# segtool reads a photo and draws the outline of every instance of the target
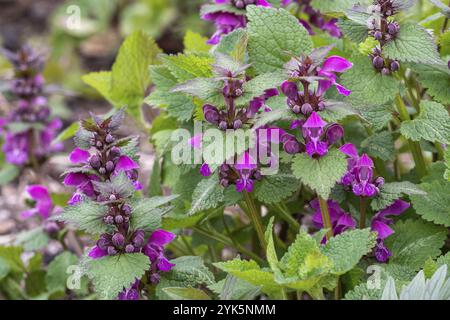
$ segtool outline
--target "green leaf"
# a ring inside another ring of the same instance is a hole
[[[135,199],[130,202],[132,209],[131,225],[133,229],[142,229],[150,232],[155,230],[161,227],[162,220],[162,216],[170,211],[173,207],[166,205],[171,201],[177,198],[177,196],[170,196],[166,197],[156,197],[144,199]]]
[[[260,295],[260,291],[259,287],[257,287],[245,281],[228,274],[226,278],[220,281],[215,284],[208,287],[211,290],[218,295],[220,300],[253,300],[256,296]]]
[[[188,94],[192,96],[201,99],[205,103],[209,103],[217,106],[224,105],[224,100],[222,92],[223,86],[223,81],[218,81],[212,78],[196,78],[176,86],[172,90],[172,92],[180,92]]]
[[[74,137],[79,128],[79,122],[74,122],[68,127],[59,134],[52,142],[52,144],[58,142],[62,142]]]
[[[207,52],[211,49],[211,45],[210,45],[206,43],[208,39],[205,37],[201,36],[201,35],[190,30],[189,29],[186,33],[183,41],[185,52]]]
[[[384,131],[382,132],[373,134],[361,142],[361,147],[363,148],[363,152],[367,153],[369,156],[378,158],[385,161],[394,160],[395,156],[395,151],[394,140],[391,133],[388,131]]]
[[[214,263],[214,266],[222,270],[255,286],[261,287],[261,289],[264,293],[271,294],[276,294],[281,290],[281,286],[276,283],[273,275],[271,272],[262,270],[256,262],[252,260],[249,261],[245,260],[235,259],[226,262],[222,262]]]
[[[20,272],[25,272],[26,270],[25,266],[21,258],[21,254],[23,253],[23,249],[21,247],[5,246],[0,246],[0,257],[3,261],[3,262],[7,264],[9,270],[13,272],[22,273]]]
[[[386,183],[380,187],[380,193],[377,197],[372,200],[371,204],[372,210],[378,211],[383,209],[390,205],[396,200],[400,198],[404,195],[414,195],[423,196],[427,193],[416,185],[408,181],[403,181],[401,182],[396,182]]]
[[[323,13],[343,13],[350,9],[355,5],[358,4],[366,4],[370,1],[364,0],[313,0],[311,3],[312,7],[317,10],[321,11]]]
[[[348,99],[354,104],[363,106],[368,105],[380,105],[393,100],[398,90],[398,82],[391,76],[383,75],[375,70],[369,58],[361,55],[357,55],[350,59],[354,64],[352,68],[344,73],[341,77],[341,84],[352,91]]]
[[[110,195],[113,194],[119,199],[123,199],[131,197],[135,193],[135,188],[133,184],[124,171],[121,171],[118,175],[112,176],[110,180],[102,182],[96,181],[92,181],[95,190],[105,197],[109,198]]]
[[[46,278],[46,287],[49,292],[56,292],[58,291],[65,292],[67,285],[66,283],[69,276],[68,269],[71,266],[77,265],[78,259],[75,255],[69,252],[63,252],[54,258],[48,267]]]
[[[191,208],[188,215],[192,215],[197,212],[217,207],[224,199],[223,187],[220,186],[218,179],[218,175],[214,174],[207,178],[201,180],[194,190],[192,194],[192,201]]]
[[[290,56],[286,52],[296,56],[300,54],[308,54],[312,48],[312,43],[309,35],[305,28],[300,24],[296,18],[284,9],[277,9],[258,6],[247,6],[247,16],[249,20],[248,27],[248,48],[250,59],[258,74],[276,71],[282,68],[285,63],[290,60]]]
[[[237,61],[243,62],[246,54],[247,45],[248,41],[248,37],[247,33],[245,29],[239,28],[226,35],[222,37],[220,43],[216,47],[214,52],[217,52],[228,55],[235,59]]]
[[[168,90],[170,89],[177,84],[177,80],[173,74],[171,72],[167,66],[159,65],[153,65],[151,66],[150,67],[150,75],[153,82],[159,90]]]
[[[245,105],[255,98],[264,95],[265,90],[279,87],[286,77],[283,73],[279,72],[272,72],[259,75],[250,80],[245,82],[243,86],[243,95],[236,100],[236,105]]]
[[[167,112],[170,116],[179,120],[180,121],[187,121],[191,119],[195,108],[195,104],[193,102],[191,98],[182,93],[173,93],[157,90],[149,95],[145,100],[148,105],[162,108],[166,108]]]
[[[375,131],[379,131],[387,127],[388,124],[392,118],[392,115],[394,111],[393,105],[387,104],[385,105],[378,105],[372,106],[372,105],[364,107],[359,109],[363,118],[369,122]]]
[[[271,217],[271,218],[267,226],[265,233],[265,240],[267,244],[267,248],[266,253],[267,260],[272,271],[275,272],[279,271],[277,254],[275,248],[273,237],[273,229],[274,217]]]
[[[162,290],[173,300],[211,300],[211,298],[203,291],[199,289],[194,288],[172,287],[167,287],[163,289]]]
[[[88,275],[92,280],[97,294],[103,299],[114,299],[123,290],[130,287],[136,280],[141,278],[150,267],[150,262],[148,257],[141,253],[134,253],[130,254],[123,254],[115,256],[110,256],[95,260],[90,261],[88,265]]]
[[[331,238],[322,249],[322,253],[332,260],[334,265],[333,268],[333,273],[341,275],[349,271],[355,267],[363,256],[370,252],[376,243],[376,234],[372,232],[368,229],[362,229],[350,230]]]
[[[78,229],[85,231],[91,234],[98,234],[106,232],[110,229],[103,221],[103,218],[107,211],[107,207],[94,202],[90,200],[85,200],[77,205],[65,207],[61,213],[53,218],[54,220],[61,221],[74,226]]]
[[[20,171],[18,167],[14,165],[7,163],[6,162],[0,170],[0,186],[5,185],[11,182],[12,181],[19,175]]]
[[[27,276],[25,280],[25,291],[28,297],[36,297],[45,292],[45,278],[46,274],[44,270],[36,270],[31,272],[27,275]]]
[[[171,270],[171,271],[163,275],[165,278],[173,281],[177,281],[180,286],[189,287],[200,285],[211,285],[215,283],[214,275],[205,265],[202,257],[196,256],[184,256],[169,261],[175,265]]]
[[[111,83],[112,73],[109,71],[102,71],[98,72],[92,72],[88,74],[82,76],[82,80],[87,84],[96,90],[107,100],[112,104],[116,106],[116,102],[112,99],[111,92]]]
[[[367,24],[362,24],[354,21],[350,19],[341,19],[338,21],[338,25],[345,37],[347,37],[351,40],[357,43],[361,43],[365,41],[368,36],[368,31]]]
[[[127,37],[120,48],[115,62],[112,68],[111,85],[111,90],[110,92],[112,100],[116,102],[116,107],[128,106],[127,111],[136,118],[140,120],[140,108],[144,98],[145,93],[150,83],[150,76],[148,71],[148,67],[156,62],[156,57],[161,51],[154,40],[141,31],[136,31]]]
[[[291,174],[285,173],[277,173],[279,174],[264,176],[261,182],[258,182],[255,186],[254,194],[258,200],[264,203],[268,204],[277,203],[291,196],[294,192],[298,190],[300,186],[300,184],[297,178]]]
[[[415,119],[402,122],[400,131],[403,136],[414,141],[419,141],[422,139],[433,142],[450,143],[450,117],[445,107],[438,103],[431,101],[423,101],[420,105],[420,110],[419,114]]]
[[[441,224],[447,227],[450,227],[450,209],[449,205],[450,201],[450,182],[443,180],[437,180],[429,183],[421,183],[420,188],[427,194],[423,195],[411,195],[410,198],[413,206],[417,213],[422,216],[425,220],[433,222],[437,224]]]
[[[318,113],[323,120],[329,122],[337,122],[342,120],[349,116],[359,115],[358,114],[358,112],[350,105],[345,103],[328,101],[327,105],[325,110],[318,112]]]
[[[419,64],[412,67],[417,73],[418,79],[420,83],[423,87],[427,89],[427,94],[431,96],[435,100],[443,104],[450,104],[450,90],[447,89],[450,87],[450,74],[429,66]],[[447,33],[450,34],[450,32]]]
[[[421,63],[438,64],[442,63],[433,37],[426,29],[418,25],[409,23],[410,24],[401,25],[400,31],[394,40],[387,43],[384,47],[383,52],[388,58],[395,59],[404,62],[412,62]]]
[[[294,157],[292,165],[292,170],[294,175],[301,180],[300,181],[318,193],[317,194],[325,199],[329,197],[331,190],[334,186],[341,178],[345,173],[347,169],[347,162],[345,156],[338,149],[329,150],[328,154],[318,159],[314,159],[305,154],[299,154]]]
[[[445,228],[428,223],[421,220],[409,220],[405,221],[398,221],[392,226],[394,233],[385,240],[386,246],[391,250],[392,254],[389,264],[395,264],[405,266],[411,270],[416,271],[423,267],[428,258],[434,259],[441,254],[441,248],[444,244],[447,236],[447,232]]]
[[[212,69],[211,65],[215,60],[210,56],[202,56],[191,54],[179,54],[177,55],[162,55],[161,59],[171,72],[173,76],[177,79],[178,83],[180,83],[196,78],[208,78],[212,76]]]
[[[0,257],[0,281],[4,279],[9,273],[10,269],[9,265],[5,260],[5,259]]]
[[[15,243],[17,245],[22,245],[26,251],[33,251],[41,249],[47,246],[49,239],[48,235],[44,232],[42,228],[39,227],[32,230],[22,232],[22,233],[18,234]]]

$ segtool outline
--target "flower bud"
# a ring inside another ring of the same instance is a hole
[[[103,144],[101,141],[97,141],[96,143],[96,147],[99,148],[100,148],[104,145]]]
[[[342,138],[344,134],[344,130],[342,126],[338,124],[335,123],[335,124],[330,125],[326,131],[326,138],[329,145],[333,144]]]
[[[160,275],[157,273],[153,273],[152,275],[151,273],[150,279],[151,283],[156,284],[160,282]]]
[[[121,247],[125,244],[125,240],[124,236],[120,233],[116,233],[112,238],[112,243],[117,247]]]
[[[226,121],[221,121],[219,125],[219,129],[224,130],[226,130],[228,127],[228,125]]]
[[[235,96],[238,97],[242,95],[243,93],[242,89],[239,88],[235,90]]]
[[[112,194],[109,196],[109,200],[112,201],[118,200],[117,199],[116,195]]]
[[[219,119],[219,112],[216,107],[213,106],[208,104],[205,104],[203,107],[204,117],[205,115],[205,120],[213,124],[217,124]]]
[[[374,38],[379,41],[382,40],[383,36],[383,35],[380,31],[376,31],[374,34]]]
[[[283,93],[283,94],[292,99],[294,99],[297,97],[298,93],[298,87],[296,83],[289,81],[284,81],[281,86],[281,90]]]
[[[301,112],[305,115],[307,115],[307,116],[311,114],[313,110],[312,106],[308,103],[304,103],[306,104],[303,104],[301,108]]]
[[[49,234],[56,234],[60,229],[57,223],[53,221],[45,221],[44,226],[44,230]]]
[[[235,1],[235,7],[239,9],[244,9],[245,7],[245,2],[242,0],[239,0]]]
[[[117,250],[112,246],[109,246],[107,249],[107,251],[108,255],[112,256],[117,254]]]
[[[131,206],[127,204],[123,204],[122,206],[122,210],[124,214],[128,216],[131,215],[131,210],[132,210]]]
[[[396,71],[399,69],[400,65],[398,61],[392,61],[390,65],[391,69],[391,71],[395,72]]]
[[[98,170],[101,175],[107,174],[106,173],[106,168],[102,167],[100,168],[98,169],[100,170]]]
[[[135,249],[133,245],[132,244],[128,244],[127,246],[126,244],[125,251],[127,253],[133,253]]]
[[[123,216],[121,215],[116,215],[114,219],[117,224],[122,224],[124,220]]]
[[[383,68],[381,72],[383,75],[389,75],[390,74],[390,70],[387,68]]]
[[[113,171],[115,167],[113,162],[112,161],[108,161],[106,164],[106,168],[107,172],[111,172]]]
[[[384,59],[380,56],[375,56],[373,59],[372,63],[375,68],[379,70],[383,68],[384,64]]]
[[[228,179],[224,179],[226,178],[220,180],[220,185],[225,188],[229,186],[229,183]]]
[[[393,23],[389,23],[387,27],[388,33],[391,35],[395,35],[397,34],[399,30],[399,26],[394,22]]]
[[[374,184],[378,187],[383,186],[385,184],[385,180],[384,178],[380,176],[381,177],[377,177],[375,180]]]
[[[299,105],[295,105],[292,109],[292,110],[295,114],[299,114],[301,111],[301,107]]]
[[[292,138],[290,139],[284,143],[283,147],[287,154],[295,154],[299,153],[301,149],[300,144],[295,138]]]
[[[114,142],[114,137],[110,134],[108,134],[105,139],[105,141],[109,144],[113,142]]]
[[[242,124],[242,121],[238,119],[236,120],[235,120],[233,124],[233,128],[236,130],[240,128],[241,128]]]
[[[107,224],[113,224],[115,219],[114,218],[113,216],[109,215],[105,217],[104,218],[104,222]]]
[[[111,149],[109,153],[110,157],[115,158],[120,156],[121,154],[120,148],[116,147],[115,147],[111,148]]]

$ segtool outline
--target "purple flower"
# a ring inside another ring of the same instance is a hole
[[[125,289],[118,295],[118,299],[121,300],[139,300],[139,286],[140,282],[139,280],[135,280],[137,281],[129,288]]]
[[[328,151],[328,144],[320,140],[324,131],[323,130],[327,123],[321,119],[319,115],[315,111],[311,115],[303,125],[302,127],[303,135],[306,141],[306,151],[308,155],[312,156],[316,155],[321,156],[325,155]]]
[[[253,190],[254,182],[253,177],[254,171],[257,167],[256,161],[250,156],[249,152],[244,152],[240,157],[234,167],[237,171],[240,177],[236,181],[236,190],[239,192],[244,192],[242,191],[250,192]]]
[[[351,186],[353,192],[356,196],[373,197],[379,193],[379,187],[384,184],[384,179],[380,177],[373,179],[373,171],[374,165],[372,159],[366,154],[364,154],[359,158],[356,147],[352,144],[345,144],[339,150],[348,156],[349,155],[347,172],[341,180],[342,185]]]
[[[334,85],[339,93],[340,94],[345,96],[349,96],[351,92],[350,90],[337,83],[336,82],[336,73],[341,73],[347,71],[354,65],[344,58],[337,56],[331,56],[326,59],[321,68],[319,68],[318,75],[322,77],[327,78],[327,80],[319,80],[318,94],[322,95],[332,86]]]
[[[164,247],[174,239],[176,235],[170,232],[163,230],[157,230],[153,232],[144,248],[144,252],[149,258],[152,265],[152,270],[155,274],[158,271],[167,272],[171,270],[175,264],[170,263],[164,255]]]
[[[372,219],[371,228],[372,231],[376,231],[379,239],[384,240],[395,232],[389,227],[393,222],[392,218],[388,218],[387,216],[392,215],[397,216],[401,214],[408,209],[411,205],[407,202],[399,199],[394,201],[394,203],[382,210],[375,214]]]
[[[338,203],[332,200],[327,201],[329,211],[330,219],[334,236],[350,229],[354,229],[356,226],[356,222],[354,218],[350,214],[346,212],[340,207]],[[314,200],[310,202],[310,206],[315,210],[313,217],[313,222],[316,228],[320,229],[324,227],[320,206],[318,199],[314,199]],[[322,241],[323,243],[326,242],[325,236]]]
[[[22,212],[21,215],[24,218],[28,218],[37,214],[41,216],[41,218],[46,219],[50,216],[54,208],[51,197],[46,187],[41,185],[31,185],[26,188],[26,191],[34,201],[36,201],[35,208]]]
[[[242,15],[234,13],[222,11],[217,11],[219,12],[215,12],[204,14],[201,18],[208,21],[213,21],[216,26],[216,31],[213,35],[206,43],[214,45],[219,43],[222,36],[227,34],[239,28],[245,28],[247,23],[244,11]],[[215,3],[218,4],[229,4],[234,6],[239,9],[244,9],[249,4],[256,4],[256,5],[269,7],[271,5],[265,0],[259,0],[253,1],[243,0],[239,1],[225,0],[216,0]]]

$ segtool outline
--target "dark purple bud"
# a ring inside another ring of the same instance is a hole
[[[113,162],[112,161],[108,161],[106,164],[106,169],[108,172],[112,172],[113,171],[115,167]]]
[[[384,64],[384,59],[380,56],[376,56],[374,57],[372,62],[374,67],[379,70],[383,68]]]
[[[298,93],[298,87],[296,83],[289,81],[284,81],[281,86],[281,91],[288,97],[292,99],[294,99],[297,97]]]
[[[112,246],[109,246],[107,249],[107,251],[108,255],[112,256],[117,254],[117,250]]]
[[[242,121],[238,119],[236,120],[235,120],[233,124],[233,128],[236,130],[240,128],[241,128],[242,124]]]
[[[102,175],[105,175],[106,173],[106,168],[102,167],[99,169],[99,173]]]
[[[301,110],[301,111],[303,114],[308,116],[313,110],[312,106],[308,103],[306,103],[302,105]]]
[[[121,215],[116,215],[114,219],[117,224],[122,224],[124,220],[123,216]]]
[[[92,168],[96,169],[100,168],[101,164],[100,159],[98,155],[95,155],[91,156],[91,157],[89,161],[89,165],[90,164]]]
[[[378,187],[380,187],[384,185],[385,184],[385,180],[384,178],[380,176],[381,177],[377,177],[375,180],[374,184]]]
[[[109,196],[109,200],[112,201],[118,200],[117,199],[116,195],[112,194]]]
[[[242,95],[243,93],[242,89],[239,88],[235,90],[235,96],[238,97]]]
[[[133,245],[132,244],[128,244],[125,248],[125,252],[128,253],[133,253],[135,249]]]
[[[223,178],[225,179],[221,179],[220,184],[221,186],[225,187],[225,188],[229,186],[229,182],[228,179],[227,179]]]
[[[398,61],[392,61],[390,67],[391,67],[391,71],[395,72],[396,71],[399,69],[400,65]]]
[[[101,148],[103,145],[101,141],[97,141],[96,143],[96,147],[99,148]]]
[[[109,144],[113,142],[114,142],[114,137],[110,134],[108,134],[105,139],[105,141]]]
[[[292,110],[295,114],[299,114],[301,111],[301,107],[299,105],[295,105],[292,109]]]
[[[318,103],[318,110],[321,111],[325,110],[326,105],[324,105],[326,104],[322,101]]]
[[[121,154],[120,148],[116,147],[112,147],[109,153],[109,154],[112,158],[116,158],[120,156]]]
[[[57,223],[53,221],[46,221],[44,225],[44,230],[49,234],[56,234],[60,229]]]
[[[295,154],[299,153],[301,149],[300,144],[295,138],[292,138],[290,139],[284,143],[283,147],[287,154]]]
[[[105,217],[104,218],[104,222],[107,224],[113,224],[114,222],[114,217],[110,215],[109,215]]]
[[[342,126],[338,124],[333,124],[329,126],[326,131],[326,138],[329,145],[333,144],[342,138],[344,134],[344,130]]]
[[[379,41],[382,40],[383,36],[383,35],[380,31],[376,31],[374,34],[374,38]]]
[[[224,130],[225,130],[229,127],[228,126],[226,121],[221,121],[219,125],[219,129]]]
[[[204,111],[205,120],[213,124],[217,124],[219,119],[219,112],[216,107],[215,107],[211,105],[207,104],[203,106],[203,113]]]
[[[397,23],[393,22],[393,23],[388,24],[387,30],[388,28],[388,33],[391,35],[396,35],[398,32],[399,31],[399,27]]]
[[[124,236],[120,233],[116,233],[112,238],[112,243],[117,247],[121,247],[125,244],[125,240]]]
[[[136,247],[141,248],[144,244],[144,236],[142,235],[137,235],[139,236],[135,236],[133,240],[133,243]]]
[[[236,8],[241,9],[245,8],[245,2],[242,0],[239,0],[235,1],[235,6]]]
[[[383,75],[389,75],[390,74],[390,70],[387,68],[383,68],[381,72]]]
[[[152,284],[156,284],[160,282],[160,275],[157,273],[153,273],[152,275],[151,273],[150,280]]]
[[[122,210],[124,214],[128,216],[131,215],[131,211],[132,209],[130,205],[126,204],[122,205]]]

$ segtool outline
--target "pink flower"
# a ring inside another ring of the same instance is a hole
[[[21,215],[24,218],[28,218],[35,215],[35,214],[39,214],[43,219],[47,219],[53,211],[53,205],[51,197],[46,187],[39,185],[31,185],[26,188],[27,192],[34,201],[36,201],[35,208],[22,212]]]
[[[346,96],[350,95],[351,91],[336,82],[336,73],[341,73],[347,71],[354,65],[343,57],[335,56],[329,56],[325,61],[322,66],[319,70],[318,75],[322,77],[327,78],[326,80],[320,80],[319,83],[318,92],[320,95],[326,92],[330,87],[334,85],[340,94]]]

